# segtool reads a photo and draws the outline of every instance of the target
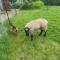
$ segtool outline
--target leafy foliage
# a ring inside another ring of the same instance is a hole
[[[26,2],[22,5],[21,9],[31,9],[32,7],[32,3]]]
[[[35,8],[40,8],[44,6],[44,3],[41,1],[36,1],[32,3],[32,6]]]
[[[20,8],[20,3],[13,3],[12,5],[12,9],[13,8],[17,9]]]
[[[45,5],[44,4],[42,1],[34,1],[32,2],[26,2],[22,5],[22,9],[29,9],[40,8]]]
[[[12,3],[14,3],[18,0],[8,0]]]

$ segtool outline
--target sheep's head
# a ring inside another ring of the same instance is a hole
[[[25,27],[24,30],[26,34],[26,36],[29,36],[29,30],[31,30],[27,27]]]

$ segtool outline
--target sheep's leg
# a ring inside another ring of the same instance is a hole
[[[29,32],[26,32],[26,36],[29,36]]]
[[[43,32],[43,31],[42,29],[39,35],[40,36]]]
[[[33,39],[33,34],[31,34],[31,42]]]
[[[43,36],[46,36],[47,31],[46,31]]]
[[[47,29],[48,26],[45,26],[44,31],[44,35],[42,36],[46,36],[48,30]]]
[[[29,33],[29,35],[31,39],[32,42],[33,39],[33,34],[31,30]]]

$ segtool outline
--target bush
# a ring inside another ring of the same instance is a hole
[[[36,1],[32,2],[28,3],[30,2],[26,2],[23,4],[21,9],[31,9],[36,8],[40,8],[45,5],[44,4],[42,1]]]
[[[31,9],[32,7],[32,3],[26,2],[22,5],[21,9]]]
[[[14,8],[19,9],[17,8],[25,9],[29,9],[40,8],[45,5],[44,4],[42,1],[34,1],[32,2],[24,2],[23,4],[19,3],[16,3],[12,4],[12,8]]]
[[[35,8],[40,8],[44,6],[44,3],[41,1],[36,1],[32,3],[32,6]]]
[[[16,9],[20,8],[20,3],[14,3],[13,5],[12,3],[12,8],[16,8]]]
[[[41,1],[39,0],[31,0],[34,1]]]

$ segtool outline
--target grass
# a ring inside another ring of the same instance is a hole
[[[1,44],[0,42],[0,59],[3,60],[60,60],[60,6],[49,6],[48,10],[44,9],[29,10],[23,11],[22,11],[14,17],[13,16],[12,21],[19,29],[19,30],[17,34],[18,35],[14,35],[10,33],[11,34],[5,35],[7,36],[2,38],[4,39],[0,40]],[[38,36],[39,32],[37,30],[35,34],[34,32],[34,40],[32,41],[28,38],[26,37],[23,29],[25,24],[29,21],[34,20],[32,19],[37,19],[38,18],[43,18],[47,19],[49,23],[48,28],[47,36],[46,37],[40,36]]]

